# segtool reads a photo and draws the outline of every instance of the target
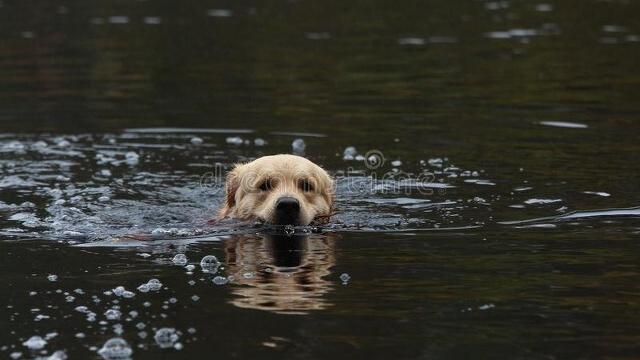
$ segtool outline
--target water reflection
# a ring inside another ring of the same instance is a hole
[[[250,234],[231,237],[225,244],[226,260],[228,275],[234,275],[236,286],[231,290],[236,297],[230,302],[237,307],[264,310],[278,313],[297,314],[304,314],[309,311],[325,309],[331,305],[324,296],[333,289],[333,284],[326,279],[335,263],[334,246],[334,237],[330,235],[296,235],[290,236],[282,235]]]

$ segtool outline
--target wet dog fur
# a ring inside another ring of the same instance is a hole
[[[262,157],[248,163],[238,164],[227,175],[225,188],[226,194],[224,203],[219,212],[219,218],[234,218],[244,220],[255,220],[274,225],[299,225],[304,226],[317,223],[326,223],[332,214],[334,201],[334,181],[325,170],[307,159],[296,155],[281,154]]]

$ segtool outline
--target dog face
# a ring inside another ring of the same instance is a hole
[[[227,176],[226,191],[226,201],[219,213],[220,217],[230,217],[247,220],[259,220],[269,224],[286,225],[309,225],[312,221],[321,222],[328,222],[333,203],[333,180],[322,168],[305,158],[293,155],[274,155],[259,158],[249,163],[237,165]]]

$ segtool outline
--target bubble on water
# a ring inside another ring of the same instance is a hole
[[[139,161],[140,156],[136,153],[132,151],[125,153],[125,158],[127,163],[131,165],[134,165],[138,163]]]
[[[198,295],[194,295],[191,297],[192,301],[196,302],[199,301],[200,297]]]
[[[428,164],[434,167],[442,167],[444,162],[442,158],[433,158],[428,160]]]
[[[129,23],[129,18],[128,16],[118,15],[116,16],[110,16],[108,19],[109,23],[114,24],[125,24]]]
[[[66,295],[65,301],[67,302],[71,302],[75,301],[75,297],[70,295],[68,295],[67,297]]]
[[[236,145],[242,145],[243,143],[243,139],[237,136],[233,137],[228,137],[226,138],[226,142],[227,144]]]
[[[483,198],[477,196],[472,199],[473,202],[483,205],[490,205],[490,203]]]
[[[39,357],[35,359],[39,360],[66,360],[69,358],[68,357],[65,351],[61,350],[57,350],[59,351],[56,351],[52,354],[46,357]]]
[[[149,290],[152,291],[157,291],[161,289],[162,288],[162,284],[160,281],[160,280],[153,278],[155,279],[150,279],[147,284],[149,286]]]
[[[196,329],[193,327],[191,327],[187,329],[187,332],[190,334],[194,334],[196,333]]]
[[[402,165],[402,161],[399,160],[395,160],[391,162],[391,165],[395,167],[398,167]]]
[[[346,273],[342,273],[339,277],[343,284],[347,284],[351,278],[351,276],[350,275]]]
[[[426,44],[426,40],[424,38],[414,37],[406,37],[398,39],[398,44],[401,45],[421,46]]]
[[[250,279],[254,278],[254,273],[250,272],[246,272],[242,274],[245,279]]]
[[[96,320],[97,314],[93,312],[89,312],[88,314],[87,312],[87,316],[86,320],[90,322],[95,322]]]
[[[204,142],[202,138],[196,136],[191,138],[190,141],[193,145],[200,145]]]
[[[627,30],[625,27],[617,25],[605,25],[601,27],[603,32],[613,33],[626,32]]]
[[[495,308],[495,305],[490,303],[491,304],[485,304],[478,307],[479,310],[484,310],[482,311],[490,309]]]
[[[151,306],[151,302],[147,301],[143,303],[144,308],[145,307],[149,307]]]
[[[629,42],[640,42],[640,35],[627,35],[625,38],[626,41]]]
[[[487,10],[496,10],[505,9],[509,7],[509,2],[505,1],[492,1],[490,2],[486,2],[484,5]]]
[[[166,328],[161,328],[157,330],[154,336],[154,340],[159,347],[165,349],[174,347],[175,343],[179,340],[179,335],[177,331],[173,328],[169,328],[165,327]]]
[[[11,359],[16,360],[21,358],[22,356],[22,352],[12,352],[9,356]]]
[[[216,285],[224,285],[228,283],[228,279],[222,276],[217,276],[213,278],[213,283]]]
[[[133,352],[132,348],[128,344],[124,339],[116,337],[106,341],[102,348],[98,350],[98,354],[106,360],[120,360],[129,359]]]
[[[300,155],[304,154],[305,148],[306,150],[306,145],[303,139],[298,138],[293,141],[291,147],[292,145],[292,150],[294,154],[300,154]]]
[[[126,289],[122,286],[119,286],[113,289],[112,288],[112,293],[117,296],[119,297],[122,296],[122,295],[125,290]]]
[[[535,10],[539,12],[549,12],[553,10],[553,5],[544,3],[540,3],[542,4],[538,4],[535,6]]]
[[[192,286],[196,284],[197,283],[193,280],[189,280],[191,281],[188,281],[188,284]]]
[[[137,290],[143,293],[146,293],[150,291],[150,287],[146,282],[145,284],[141,284],[141,285],[137,287]]]
[[[291,225],[286,225],[283,230],[285,234],[285,235],[290,236],[294,234],[295,232],[295,227]]]
[[[106,196],[102,196],[98,198],[98,201],[101,202],[107,202],[111,200],[110,197]]]
[[[162,21],[163,20],[159,17],[155,16],[147,16],[143,18],[143,20],[144,24],[151,25],[157,25],[161,23]]]
[[[85,338],[86,336],[87,335],[81,332],[80,333],[76,333],[75,336],[76,338],[81,339]]]
[[[496,31],[490,32],[485,34],[485,36],[493,39],[502,39],[521,38],[525,38],[535,36],[539,34],[539,31],[535,29],[511,29],[507,31]]]
[[[84,306],[78,306],[75,308],[75,312],[76,311],[83,313],[87,313],[89,311],[88,307]]]
[[[71,145],[69,141],[62,139],[56,143],[56,146],[64,148],[69,147]]]
[[[206,255],[201,259],[200,264],[201,267],[203,272],[213,273],[217,273],[218,268],[221,264],[218,260],[216,256],[212,255]]]
[[[42,338],[43,337],[37,336],[33,336],[30,338],[21,345],[23,345],[31,350],[39,350],[43,348],[47,345],[47,341]]]
[[[107,319],[110,320],[119,320],[121,316],[121,312],[119,310],[115,309],[108,309],[104,314]]]
[[[47,278],[49,281],[54,282],[58,280],[58,276],[54,274],[51,274],[47,276]]]
[[[32,148],[37,150],[46,148],[49,145],[44,141],[37,141],[31,145]]]
[[[211,17],[230,17],[234,14],[233,13],[231,10],[227,9],[211,9],[207,11],[207,15]]]
[[[34,319],[34,321],[38,322],[42,320],[49,319],[50,317],[51,316],[40,314],[38,314]]]
[[[346,148],[345,149],[343,153],[343,160],[354,160],[357,155],[357,151],[355,147],[351,146],[350,146]]]
[[[173,297],[169,299],[168,302],[173,304],[177,303],[178,300],[175,298]]]
[[[174,349],[178,350],[178,351],[183,349],[183,347],[182,343],[178,342],[174,344]]]
[[[111,171],[107,169],[102,169],[99,174],[102,176],[107,177],[111,177],[112,175]]]
[[[130,291],[126,290],[122,293],[122,297],[125,298],[131,298],[135,297],[135,293],[134,293]]]
[[[180,253],[178,254],[177,254],[173,257],[172,262],[176,265],[183,266],[187,264],[188,260],[185,254]]]
[[[254,145],[257,146],[264,146],[268,143],[263,139],[261,138],[258,138],[254,139]]]
[[[122,324],[114,324],[113,326],[113,330],[116,335],[122,335],[123,331],[124,332]]]

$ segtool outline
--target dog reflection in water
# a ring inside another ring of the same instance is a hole
[[[334,239],[326,235],[297,235],[289,236],[283,235],[250,234],[234,236],[226,241],[225,248],[226,254],[227,274],[235,276],[232,292],[236,297],[230,302],[234,305],[243,308],[257,309],[290,314],[304,314],[309,311],[326,309],[330,305],[324,297],[332,288],[333,284],[324,278],[331,273],[330,269],[335,265],[334,248]]]

